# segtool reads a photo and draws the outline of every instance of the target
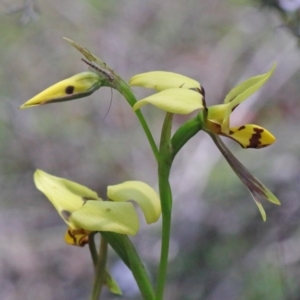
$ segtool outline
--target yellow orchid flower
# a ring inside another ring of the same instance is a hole
[[[275,63],[269,72],[251,78],[243,82],[231,90],[226,97],[223,104],[207,107],[205,99],[204,90],[198,82],[188,77],[170,72],[155,71],[136,75],[130,79],[129,84],[133,86],[141,86],[155,89],[159,92],[137,102],[133,108],[137,109],[148,103],[152,104],[159,108],[171,113],[189,113],[198,108],[203,108],[198,115],[198,121],[189,124],[196,124],[196,130],[186,135],[190,137],[201,129],[209,134],[233,170],[249,190],[265,222],[266,214],[258,198],[263,197],[275,204],[280,205],[279,201],[274,194],[270,191],[243,166],[232,154],[222,141],[219,136],[220,135],[228,137],[236,141],[244,148],[261,148],[270,145],[275,141],[275,137],[266,129],[256,125],[251,124],[247,124],[237,127],[230,127],[230,115],[235,108],[263,86],[273,73],[275,68]],[[176,137],[176,142],[182,146],[178,138],[186,133],[182,128],[180,132]],[[194,94],[199,93],[200,98],[197,99]]]
[[[257,125],[247,124],[237,127],[230,127],[229,119],[230,115],[236,107],[263,86],[273,73],[275,69],[276,65],[274,64],[270,71],[264,74],[253,77],[243,82],[231,90],[225,98],[224,104],[216,105],[207,108],[207,118],[205,124],[206,129],[214,133],[228,137],[236,141],[244,148],[263,148],[275,142],[275,137],[267,130]]]
[[[206,108],[207,112],[207,117],[204,126],[208,131],[231,138],[237,142],[244,148],[260,148],[265,147],[271,144],[275,141],[275,137],[267,130],[257,125],[247,124],[237,127],[229,127],[229,116],[236,107],[259,89],[271,76],[275,68],[275,63],[270,72],[250,78],[231,90],[226,97],[223,104],[211,106]],[[130,86],[141,86],[155,89],[160,92],[143,99],[137,102],[133,108],[135,110],[149,103],[161,109],[172,113],[183,114],[187,114],[195,110],[203,107],[203,101],[204,91],[199,82],[180,74],[162,71],[154,71],[135,75],[129,81]],[[198,90],[199,97],[196,96]]]
[[[232,154],[219,137],[218,135],[226,136],[236,141],[244,148],[254,148],[259,149],[270,145],[276,141],[275,137],[266,129],[256,125],[251,124],[247,124],[237,127],[230,127],[229,117],[233,110],[241,103],[263,86],[273,73],[276,66],[275,63],[272,68],[267,73],[256,76],[246,80],[231,90],[226,96],[223,104],[208,107],[199,117],[202,118],[203,128],[201,128],[209,134],[233,170],[249,190],[261,214],[264,221],[266,221],[266,213],[259,199],[261,196],[274,204],[280,205],[280,202],[274,194],[268,189],[243,166]]]
[[[161,213],[160,200],[156,192],[149,186],[143,182],[135,181],[129,181],[121,184],[108,187],[108,196],[110,201],[104,201],[93,191],[86,187],[72,181],[53,176],[41,170],[37,170],[34,175],[34,181],[38,189],[49,199],[69,228],[65,236],[65,241],[69,244],[82,246],[87,243],[89,233],[97,231],[109,231],[122,234],[135,235],[139,228],[139,221],[134,207],[132,203],[125,201],[134,200],[139,204],[145,216],[147,223],[149,224],[157,221]]]

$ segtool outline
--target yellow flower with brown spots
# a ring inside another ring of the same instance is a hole
[[[132,86],[141,86],[155,89],[159,92],[138,101],[133,108],[134,110],[138,109],[147,104],[151,104],[161,109],[171,113],[182,114],[188,114],[198,109],[204,109],[207,113],[204,121],[203,128],[207,131],[233,139],[237,142],[244,148],[262,148],[271,144],[275,141],[275,137],[267,130],[257,125],[247,124],[237,127],[230,127],[229,121],[230,115],[239,105],[260,88],[270,78],[275,68],[275,64],[269,72],[251,78],[243,82],[231,90],[226,97],[223,104],[206,107],[204,91],[199,82],[183,75],[170,72],[160,71],[155,71],[139,74],[132,77],[128,83]]]
[[[37,170],[34,175],[34,181],[37,188],[48,198],[64,221],[68,225],[68,229],[65,235],[65,240],[68,244],[80,246],[84,246],[88,241],[88,237],[91,232],[108,231],[123,234],[134,235],[138,232],[139,224],[137,214],[133,205],[127,200],[133,200],[139,204],[144,214],[148,224],[156,222],[160,216],[161,212],[160,200],[156,192],[144,182],[136,181],[127,181],[119,185],[108,186],[107,193],[108,201],[104,201],[98,197],[97,193],[82,185],[66,179],[53,176],[41,170]]]
[[[206,119],[204,123],[205,130],[217,134],[230,138],[236,141],[244,148],[262,148],[270,145],[276,141],[275,137],[266,129],[257,125],[251,124],[246,124],[236,127],[230,127],[230,115],[241,103],[263,86],[270,77],[274,71],[276,65],[274,65],[269,72],[251,78],[243,82],[231,90],[226,96],[223,104],[211,106],[207,108],[207,112]]]
[[[279,201],[273,193],[269,190],[244,167],[233,155],[222,141],[219,136],[225,136],[232,139],[238,143],[244,148],[262,148],[274,143],[275,137],[266,129],[254,124],[246,124],[236,127],[230,127],[230,114],[244,101],[264,85],[273,73],[275,68],[275,63],[269,72],[251,78],[243,82],[231,90],[225,98],[224,103],[212,106],[206,106],[205,95],[203,87],[195,80],[179,74],[162,71],[157,71],[139,74],[132,77],[129,82],[130,85],[156,89],[158,92],[139,101],[133,106],[134,111],[147,104],[151,104],[169,113],[188,114],[198,109],[200,110],[198,116],[190,122],[186,128],[193,130],[188,132],[181,128],[175,133],[172,139],[176,137],[176,143],[180,144],[179,149],[183,145],[178,138],[186,134],[189,138],[202,129],[209,134],[218,148],[233,170],[249,190],[255,202],[258,207],[264,221],[266,220],[266,214],[259,199],[262,197],[275,204],[280,205]]]

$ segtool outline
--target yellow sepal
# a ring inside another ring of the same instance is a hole
[[[187,89],[179,88],[171,88],[157,93],[138,101],[133,107],[134,111],[138,109],[147,104],[151,104],[164,111],[176,114],[188,114],[198,109],[203,108],[203,104],[202,102],[203,96],[199,93],[195,91]]]
[[[233,110],[240,104],[248,98],[257,91],[266,83],[273,73],[276,67],[276,64],[274,63],[271,69],[266,73],[252,77],[248,79],[241,83],[230,91],[227,95],[224,100],[224,104],[228,104],[227,109],[223,117],[223,124],[228,122],[229,117]],[[221,126],[224,127],[224,125]]]
[[[159,71],[151,71],[153,72],[148,72],[140,74],[134,75],[129,81],[129,86],[141,86],[147,88],[152,88],[158,90],[156,91],[161,91],[166,89],[175,88],[179,88],[190,89],[192,88],[197,89],[201,89],[200,83],[195,80],[183,75],[171,72]]]
[[[75,224],[76,228],[82,228],[89,231],[109,231],[121,234],[135,235],[139,228],[139,223],[137,214],[132,203],[119,203],[108,201],[95,201],[91,200],[86,202],[82,207],[71,214],[69,218],[72,223]]]
[[[112,200],[117,202],[121,202],[125,201],[132,200],[138,203],[142,210],[145,216],[146,220],[148,224],[156,222],[159,218],[161,214],[161,206],[160,199],[158,195],[154,189],[145,183],[140,181],[127,181],[117,185],[108,186],[107,191],[107,196]]]
[[[80,228],[74,224],[70,218],[71,214],[82,207],[84,203],[88,200],[99,200],[97,193],[84,186],[72,181],[62,178],[51,175],[41,170],[37,170],[34,174],[34,181],[37,188],[48,198],[62,218],[68,226],[74,229]]]

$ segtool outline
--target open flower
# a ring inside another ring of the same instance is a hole
[[[198,121],[192,124],[196,124],[196,132],[202,129],[209,134],[229,164],[237,175],[249,190],[255,201],[264,220],[266,220],[266,214],[262,206],[259,198],[262,197],[275,204],[281,204],[275,195],[270,191],[257,179],[238,161],[221,140],[219,135],[228,137],[236,141],[244,148],[261,148],[270,145],[275,141],[275,137],[266,129],[256,125],[251,124],[247,124],[237,127],[230,127],[230,115],[236,107],[263,86],[275,70],[275,64],[269,72],[251,78],[243,82],[231,90],[226,97],[223,104],[207,107],[204,94],[204,90],[198,82],[185,76],[169,72],[156,71],[136,75],[130,79],[129,84],[135,86],[141,86],[155,89],[159,92],[137,102],[132,109],[137,109],[146,104],[150,103],[161,109],[171,113],[188,113],[202,107],[197,117]],[[200,94],[199,95],[198,101],[194,95],[196,93]],[[190,137],[195,133],[189,134],[186,135]]]
[[[109,201],[104,201],[98,197],[97,193],[82,185],[66,179],[53,176],[38,169],[34,175],[34,181],[38,189],[45,194],[65,222],[69,228],[65,236],[66,243],[82,246],[86,244],[88,240],[88,236],[91,232],[104,231],[109,231],[122,234],[135,235],[139,228],[139,223],[136,211],[132,203],[125,201],[134,200],[139,204],[145,216],[147,223],[149,224],[157,221],[161,212],[160,201],[158,195],[151,187],[144,183],[139,181],[129,181],[116,185],[108,187],[107,194]]]
[[[226,97],[223,104],[207,107],[203,101],[204,91],[199,82],[180,74],[170,72],[156,71],[139,74],[132,77],[129,82],[130,85],[156,89],[158,93],[145,98],[137,102],[133,108],[135,110],[146,104],[151,104],[161,109],[171,113],[183,114],[187,114],[197,109],[206,107],[207,115],[204,126],[206,130],[221,135],[228,137],[236,141],[244,148],[260,148],[265,147],[271,144],[275,141],[275,137],[267,130],[259,126],[251,124],[247,124],[236,127],[230,127],[229,118],[234,109],[260,88],[270,78],[275,68],[275,64],[270,71],[264,74],[253,77],[243,82],[231,90]]]
[[[253,77],[243,82],[231,90],[226,96],[223,104],[211,106],[207,108],[207,117],[205,123],[205,127],[208,131],[231,138],[237,142],[244,148],[260,148],[265,147],[271,144],[275,141],[275,137],[267,130],[257,125],[250,124],[246,124],[236,127],[230,127],[229,118],[230,120],[230,115],[237,106],[262,87],[262,86],[270,77],[274,71],[275,67],[275,63],[270,71],[264,74]]]

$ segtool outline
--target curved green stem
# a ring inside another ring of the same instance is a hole
[[[158,162],[159,158],[159,156],[158,149],[151,132],[145,119],[141,111],[139,110],[138,110],[134,112],[136,114],[145,133],[157,162]],[[137,101],[132,91],[128,85],[122,80],[119,83],[118,87],[118,91],[122,94],[130,105],[132,107]]]
[[[88,240],[88,244],[92,259],[94,267],[95,268],[96,268],[97,262],[97,255],[98,257],[97,250],[95,244],[95,236],[97,232],[92,232],[89,236]]]
[[[160,154],[158,166],[159,188],[160,197],[161,201],[162,213],[162,235],[161,252],[158,279],[156,290],[156,300],[162,300],[163,296],[166,279],[168,262],[169,245],[171,229],[171,221],[172,199],[172,194],[169,182],[169,176],[172,163],[172,147],[170,139],[171,135],[172,121],[173,114],[167,113],[163,126],[161,137],[160,148]]]
[[[155,298],[153,288],[151,284],[147,273],[140,259],[140,258],[128,236],[111,232],[101,232],[101,234],[108,242],[118,255],[129,268],[131,270],[134,277],[136,281],[144,300],[154,300]]]
[[[187,142],[189,140],[202,129],[201,127],[201,123],[198,116],[194,118],[189,120],[179,127],[173,136],[171,141],[173,150],[172,154],[173,160],[179,151]]]
[[[100,296],[102,288],[104,281],[105,273],[105,269],[107,257],[107,245],[108,247],[106,240],[102,237],[101,236],[100,243],[99,253],[95,270],[94,282],[91,300],[98,300]]]

